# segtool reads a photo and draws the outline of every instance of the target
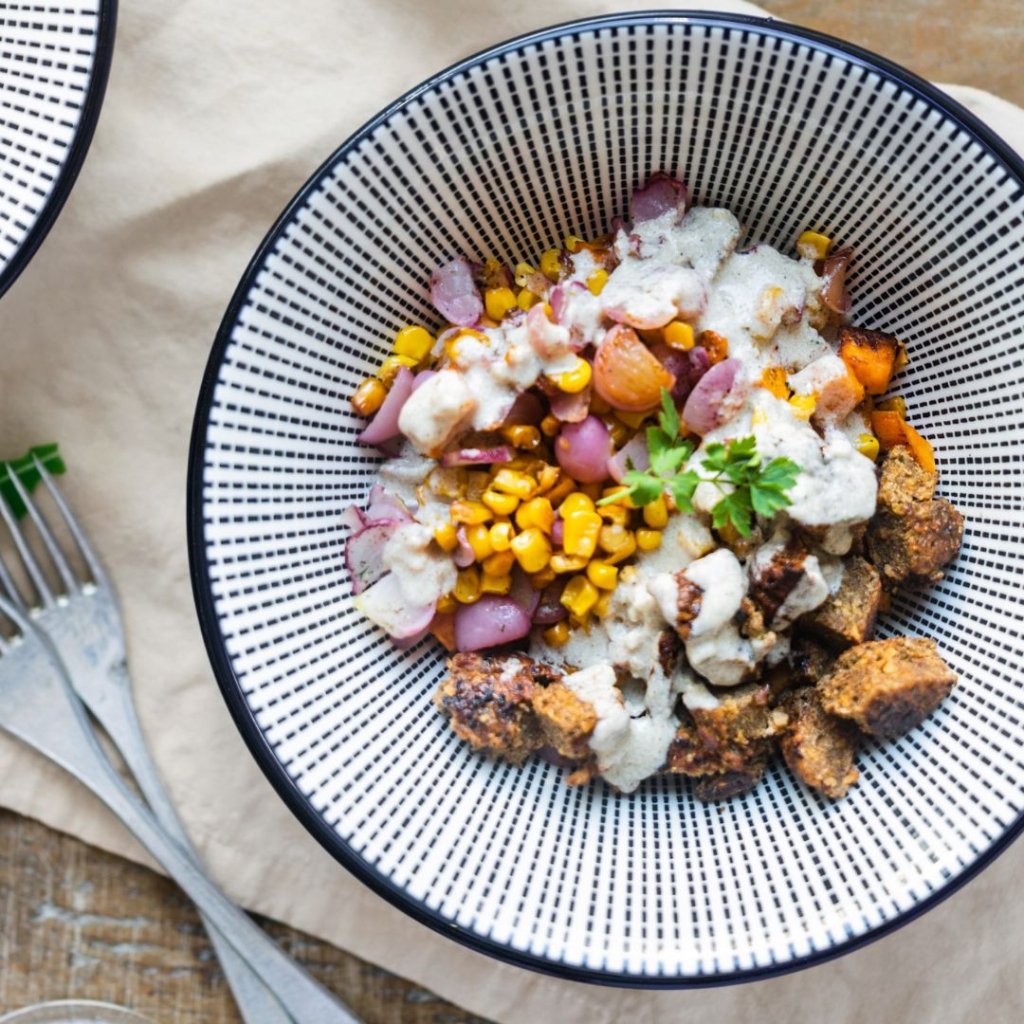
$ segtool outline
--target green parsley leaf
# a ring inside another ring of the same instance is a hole
[[[701,481],[699,476],[695,470],[690,470],[673,478],[668,485],[673,498],[678,509],[684,512],[693,512],[692,496],[696,488]]]
[[[646,472],[634,470],[625,473],[623,482],[628,488],[629,496],[633,502],[639,505],[649,504],[657,500],[662,494],[664,487],[664,481]]]
[[[66,470],[66,466],[55,442],[31,447],[25,455],[0,465],[0,494],[17,518],[22,518],[28,511],[11,480],[11,473],[15,473],[25,489],[31,493],[42,479],[35,465],[34,457],[53,475],[63,474]]]
[[[712,509],[712,525],[717,529],[729,522],[742,537],[750,537],[752,530],[751,524],[752,512],[750,493],[745,489],[736,489],[722,498]]]
[[[674,401],[668,389],[661,388],[661,410],[659,414],[659,424],[661,429],[668,437],[674,441],[678,438],[680,426],[680,417]]]

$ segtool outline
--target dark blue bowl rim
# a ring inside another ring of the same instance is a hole
[[[236,321],[259,271],[289,223],[340,160],[413,99],[479,63],[530,45],[595,30],[661,24],[697,24],[728,29],[748,28],[807,45],[894,80],[911,93],[938,108],[1002,164],[1024,189],[1024,162],[1006,142],[959,103],[927,81],[891,61],[858,46],[817,31],[768,18],[716,12],[650,10],[575,20],[528,33],[476,53],[442,70],[408,91],[350,135],[308,179],[264,238],[240,280],[217,333],[204,374],[195,412],[189,453],[187,491],[187,538],[192,585],[200,627],[219,687],[236,724],[255,759],[284,802],[319,843],[366,886],[417,921],[474,950],[503,962],[567,980],[638,989],[684,989],[709,987],[767,979],[820,964],[860,948],[913,921],[956,892],[1008,848],[1024,829],[1024,811],[973,863],[943,887],[880,926],[817,951],[778,964],[696,976],[643,976],[573,966],[519,951],[461,928],[414,898],[367,862],[336,834],[305,799],[274,754],[247,703],[228,656],[214,603],[204,540],[203,479],[205,445],[217,376]]]
[[[14,253],[0,272],[0,298],[4,295],[24,270],[50,231],[72,190],[90,147],[101,112],[113,56],[119,0],[101,0],[96,33],[96,48],[80,119],[66,157],[51,191],[33,224]]]

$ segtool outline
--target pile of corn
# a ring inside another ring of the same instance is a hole
[[[622,488],[579,484],[554,465],[540,459],[520,458],[487,471],[440,470],[441,478],[427,481],[434,491],[455,490],[450,508],[451,521],[434,529],[435,541],[449,553],[458,548],[460,528],[474,554],[474,564],[460,571],[454,591],[439,604],[439,611],[452,611],[460,604],[472,604],[486,594],[505,595],[511,591],[513,569],[518,565],[535,589],[542,590],[564,577],[560,600],[570,616],[545,631],[545,640],[556,646],[567,642],[570,627],[586,626],[592,615],[606,616],[621,564],[639,552],[658,549],[670,510],[663,498],[638,510],[631,505]],[[622,493],[620,500],[597,508],[597,499]],[[561,544],[555,544],[556,520],[560,520]]]

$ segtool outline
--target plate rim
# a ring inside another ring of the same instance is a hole
[[[81,107],[81,115],[66,156],[59,170],[53,186],[34,222],[11,257],[0,271],[0,299],[8,291],[31,261],[52,228],[72,191],[91,145],[104,101],[114,50],[119,0],[99,0],[95,50],[84,101]]]
[[[570,20],[528,32],[480,50],[444,68],[401,95],[351,133],[304,182],[269,229],[245,269],[221,321],[204,370],[194,415],[188,458],[186,492],[187,542],[191,582],[199,625],[217,684],[237,727],[256,762],[291,812],[328,853],[367,887],[418,922],[470,949],[505,963],[564,980],[641,990],[683,990],[712,988],[778,977],[831,961],[877,941],[935,908],[982,872],[1019,837],[1024,828],[1024,810],[957,876],[878,927],[784,962],[699,975],[642,975],[573,965],[521,951],[461,927],[411,895],[359,855],[318,814],[280,763],[248,704],[230,660],[214,604],[204,537],[203,482],[205,443],[219,370],[237,320],[262,266],[297,211],[301,209],[338,162],[409,102],[478,64],[516,49],[567,35],[633,26],[695,24],[715,28],[754,28],[798,44],[811,43],[817,49],[893,79],[918,98],[934,105],[1001,163],[1024,190],[1024,159],[999,135],[946,92],[897,63],[860,46],[819,31],[769,17],[712,11],[653,9]]]

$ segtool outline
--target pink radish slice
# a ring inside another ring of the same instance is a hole
[[[436,375],[437,371],[433,370],[424,370],[417,373],[414,378],[412,386],[412,390],[413,392],[429,379]]]
[[[551,539],[553,544],[557,547],[562,547],[564,542],[564,521],[561,516],[556,514],[552,524]]]
[[[618,483],[622,482],[628,469],[627,462],[636,470],[646,470],[649,466],[649,451],[645,433],[640,433],[635,436],[614,455],[607,461],[607,474]]]
[[[345,544],[345,561],[352,580],[353,592],[359,594],[378,580],[387,570],[383,563],[383,549],[401,523],[393,519],[373,522],[352,535]]]
[[[513,582],[508,597],[524,610],[528,617],[532,618],[540,600],[541,593],[533,587],[530,581],[523,571],[517,567],[513,573]]]
[[[568,616],[568,611],[561,603],[560,599],[567,580],[564,576],[557,579],[543,590],[532,618],[534,623],[540,625],[551,625],[563,620]]]
[[[674,179],[664,172],[657,172],[651,176],[643,187],[634,192],[630,202],[630,214],[634,223],[656,219],[670,210],[676,210],[680,218],[685,211],[688,203],[688,192],[682,181]]]
[[[413,375],[407,367],[400,367],[389,391],[376,415],[358,437],[360,442],[369,445],[379,445],[398,437],[400,433],[398,424],[401,410],[412,391]]]
[[[467,568],[473,564],[475,560],[475,553],[469,543],[465,531],[465,527],[460,525],[457,530],[458,547],[453,551],[453,560],[456,567],[462,569]]]
[[[587,417],[593,389],[588,385],[583,391],[572,394],[559,391],[551,395],[549,399],[551,413],[555,418],[564,423],[579,423]]]
[[[402,522],[411,521],[412,517],[404,503],[396,496],[387,490],[380,484],[375,484],[371,489],[365,514],[365,520],[367,524],[383,521],[393,520]]]
[[[518,604],[509,597],[486,595],[472,604],[459,606],[455,613],[454,626],[455,644],[458,651],[477,651],[501,645],[527,637],[531,626],[531,618]]]
[[[381,628],[396,640],[408,640],[428,629],[436,610],[436,602],[432,601],[427,604],[410,604],[402,589],[395,573],[388,572],[355,598],[354,605],[358,611]]]
[[[489,449],[469,448],[461,449],[446,453],[441,457],[440,464],[444,467],[454,467],[483,464],[504,463],[512,461],[512,449],[504,445]]]
[[[683,409],[682,415],[688,427],[697,434],[704,435],[728,420],[739,409],[733,407],[736,403],[728,401],[742,366],[741,360],[730,358],[715,365],[703,375],[689,396]]]
[[[341,514],[341,523],[349,529],[354,532],[361,530],[367,523],[366,517],[362,511],[355,506],[351,506]]]
[[[430,280],[430,296],[435,307],[450,323],[461,326],[472,326],[478,322],[484,310],[483,301],[475,281],[472,265],[464,259],[455,259],[434,271]]]

